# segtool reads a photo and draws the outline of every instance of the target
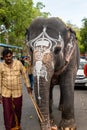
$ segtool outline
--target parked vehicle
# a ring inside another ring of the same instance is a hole
[[[75,82],[75,87],[79,86],[78,87],[80,86],[85,87],[87,87],[87,78],[84,73],[84,65],[87,64],[87,60],[83,59],[80,59],[80,63],[79,68],[77,72],[77,74]]]

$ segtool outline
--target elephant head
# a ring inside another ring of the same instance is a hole
[[[36,18],[31,24],[26,33],[27,39],[27,45],[30,53],[32,57],[33,68],[34,72],[34,82],[35,94],[36,100],[45,119],[41,124],[41,129],[44,130],[51,130],[50,121],[50,116],[49,114],[51,109],[49,109],[50,103],[52,100],[52,89],[55,84],[59,84],[60,86],[61,93],[60,102],[60,106],[63,111],[62,114],[62,120],[60,124],[61,127],[64,128],[69,127],[71,123],[72,128],[76,124],[72,123],[74,122],[74,82],[76,73],[78,66],[79,58],[78,60],[79,55],[79,51],[78,49],[76,37],[74,31],[66,26],[63,21],[58,18],[52,18],[46,18],[48,19],[42,18]],[[65,119],[66,123],[64,121]]]

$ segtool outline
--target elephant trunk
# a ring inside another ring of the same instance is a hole
[[[50,120],[49,113],[49,90],[50,84],[51,76],[47,76],[47,82],[45,78],[40,76],[38,80],[38,78],[36,75],[34,80],[35,82],[34,81],[35,86],[34,87],[36,100],[40,109],[41,112],[44,117],[45,120],[42,122],[41,123],[41,129],[44,130],[51,130]],[[39,86],[39,90],[38,88]]]
[[[38,49],[38,48],[34,50],[34,56],[33,54],[34,60],[34,87],[36,100],[41,111],[42,115],[43,115],[45,120],[42,122],[41,123],[41,129],[44,130],[51,130],[50,120],[49,113],[49,97],[50,83],[54,70],[53,55],[53,53],[49,50],[47,49],[44,53],[43,50],[44,48],[41,47],[41,48]]]

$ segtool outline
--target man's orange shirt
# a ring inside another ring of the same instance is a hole
[[[0,94],[2,94],[2,96],[7,97],[12,97],[10,96],[15,97],[20,97],[22,94],[22,85],[23,87],[22,82],[22,77],[23,77],[25,85],[27,86],[25,87],[30,87],[30,82],[28,77],[26,73],[26,69],[25,68],[19,60],[13,60],[13,64],[11,68],[7,65],[4,61],[0,63]]]

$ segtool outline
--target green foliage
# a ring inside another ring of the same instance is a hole
[[[51,14],[48,12],[41,12],[41,10],[46,6],[41,2],[37,2],[36,6],[33,8],[33,14],[32,19],[36,18],[37,17],[41,17],[39,16],[43,17],[47,17]]]
[[[25,37],[26,27],[27,29],[33,19],[38,16],[48,17],[49,13],[43,12],[41,12],[41,9],[45,7],[41,2],[38,2],[36,5],[36,7],[34,7],[33,0],[0,0],[0,25],[4,24],[6,28],[8,31],[7,36],[8,34],[8,38],[9,44],[16,45],[18,45],[23,46],[25,42]],[[0,37],[1,42],[5,41],[4,40],[4,35],[6,35],[4,32]]]
[[[84,53],[87,52],[87,18],[85,18],[81,21],[83,22],[83,26],[80,31],[81,41],[81,43],[84,47]]]
[[[85,50],[84,52],[85,48],[84,46],[80,44],[79,47],[80,49],[80,53],[83,54],[84,54]]]
[[[9,22],[9,9],[11,5],[9,1],[7,0],[0,0],[0,24],[5,24],[6,26],[7,27],[8,27],[10,23]]]
[[[83,27],[81,28],[76,27],[76,26],[69,23],[69,26],[73,28],[73,30],[75,30],[78,42],[80,50],[80,52],[85,54],[86,51],[87,53],[87,18],[85,18],[81,21],[83,22]]]

